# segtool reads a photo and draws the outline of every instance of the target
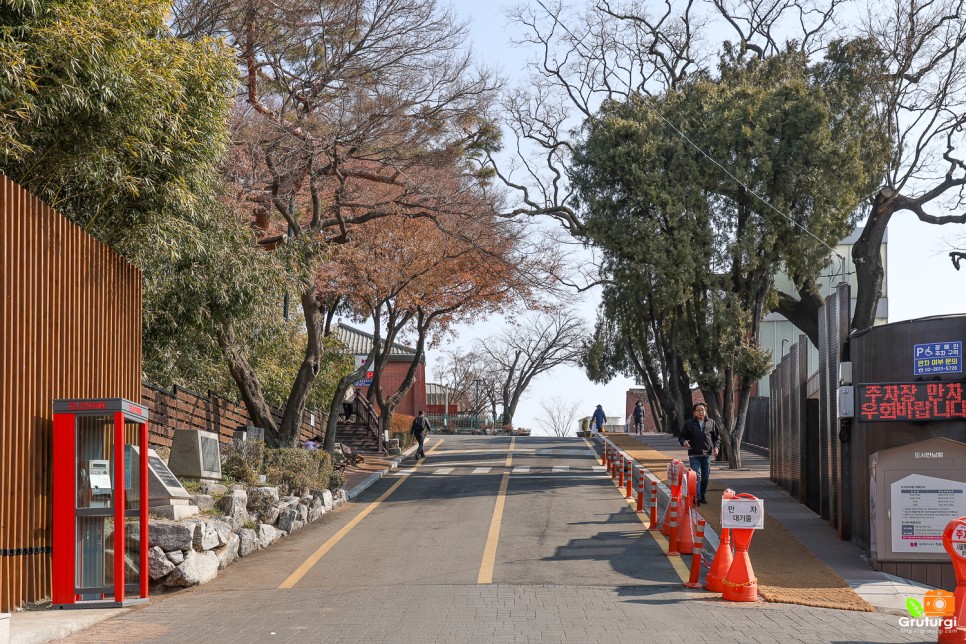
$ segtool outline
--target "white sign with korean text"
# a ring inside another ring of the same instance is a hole
[[[721,528],[764,529],[764,508],[762,499],[723,499],[721,511]]]
[[[891,514],[892,553],[945,553],[941,535],[949,521],[966,514],[966,483],[918,474],[911,474],[891,484]]]

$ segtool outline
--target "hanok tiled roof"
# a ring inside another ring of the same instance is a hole
[[[350,353],[357,355],[367,355],[372,346],[373,340],[373,335],[339,322],[336,328],[336,335],[348,348]],[[416,349],[397,343],[393,343],[390,357],[410,357],[415,356]]]

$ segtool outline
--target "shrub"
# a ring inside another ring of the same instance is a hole
[[[332,472],[330,476],[329,484],[328,488],[332,491],[336,491],[341,488],[344,487],[347,481],[347,475],[343,472]]]
[[[264,441],[246,440],[244,441],[232,441],[222,446],[222,475],[223,479],[249,485],[254,485],[258,484],[265,452],[265,446]]]
[[[325,489],[329,487],[332,470],[332,460],[329,454],[321,450],[315,451],[297,448],[266,449],[265,456],[265,470],[267,483],[279,487],[281,494],[302,495],[308,488]]]
[[[395,438],[399,440],[400,447],[404,450],[415,443],[415,437],[409,432],[415,417],[397,413],[392,416],[390,430],[390,438]]]

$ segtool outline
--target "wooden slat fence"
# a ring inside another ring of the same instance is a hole
[[[217,433],[223,442],[231,441],[235,430],[251,424],[250,418],[243,404],[229,400],[210,392],[206,395],[178,387],[170,391],[145,382],[142,387],[142,402],[150,410],[149,439],[153,446],[170,447],[175,429],[194,429]],[[299,435],[302,440],[325,432],[325,416],[315,411],[315,426],[311,426],[311,412],[305,411]],[[272,409],[276,422],[281,422],[280,410]]]
[[[140,403],[141,379],[141,274],[135,267],[4,176],[0,175],[0,612],[49,596],[51,535],[50,507],[52,403],[55,398],[123,397]]]

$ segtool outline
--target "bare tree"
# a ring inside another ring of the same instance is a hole
[[[563,364],[575,364],[582,352],[586,328],[582,319],[574,311],[556,310],[536,314],[512,325],[500,335],[478,343],[476,351],[485,357],[498,384],[503,405],[501,421],[502,425],[511,425],[520,399],[535,377]]]
[[[864,34],[882,54],[886,68],[880,87],[879,106],[888,122],[894,148],[883,184],[872,198],[869,219],[852,250],[858,281],[857,299],[851,325],[853,331],[871,327],[882,290],[884,268],[880,250],[885,231],[893,215],[903,211],[910,211],[922,222],[939,225],[965,223],[966,149],[963,133],[966,120],[966,5],[963,0],[936,0],[932,2],[913,0],[894,0],[885,7],[870,8],[863,25]]]
[[[575,427],[574,426],[579,406],[582,405],[582,401],[576,401],[568,402],[558,397],[542,401],[540,405],[545,415],[537,418],[537,425],[551,436],[564,437],[573,435]]]

